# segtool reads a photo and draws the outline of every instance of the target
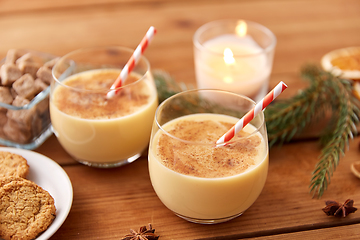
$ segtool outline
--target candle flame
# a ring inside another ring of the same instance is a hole
[[[247,25],[245,21],[241,20],[239,20],[235,30],[237,35],[241,37],[244,37],[247,33]]]
[[[224,77],[223,80],[225,83],[230,84],[234,81],[233,80],[231,77]]]
[[[235,62],[235,60],[233,56],[233,53],[230,48],[225,48],[224,53],[224,60],[226,64],[234,64]]]

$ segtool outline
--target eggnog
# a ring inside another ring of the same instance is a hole
[[[137,154],[141,153],[147,146],[149,141],[152,122],[157,105],[157,96],[155,87],[149,79],[143,79],[139,80],[142,76],[135,73],[131,73],[125,83],[126,86],[122,89],[114,97],[107,99],[106,93],[119,75],[121,70],[115,69],[101,69],[82,72],[71,76],[66,79],[52,91],[50,103],[50,111],[52,126],[59,141],[66,151],[76,159],[89,164],[94,163],[98,163],[111,164],[120,160],[130,158]]]
[[[165,124],[153,134],[149,150],[149,168],[152,185],[160,199],[168,208],[181,217],[194,222],[220,222],[224,219],[230,219],[241,214],[253,204],[262,191],[267,176],[268,166],[268,151],[267,142],[254,126],[248,125],[241,131],[226,146],[215,146],[215,142],[229,129],[235,124],[238,119],[233,117],[218,114],[200,113],[180,117]]]

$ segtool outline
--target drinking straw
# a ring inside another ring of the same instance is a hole
[[[152,26],[151,26],[142,40],[135,50],[134,52],[126,64],[110,89],[114,91],[110,91],[107,93],[107,97],[110,98],[114,96],[119,91],[118,87],[119,89],[125,81],[129,74],[133,69],[138,62],[143,53],[146,49],[148,45],[151,41],[156,33],[156,29]]]
[[[257,114],[263,110],[277,97],[287,88],[287,85],[283,82],[282,81],[272,90],[259,102],[255,105],[253,109],[252,109],[241,118],[236,124],[217,141],[216,144],[223,144],[229,141],[251,121]]]

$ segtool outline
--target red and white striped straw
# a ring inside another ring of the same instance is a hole
[[[263,110],[277,97],[287,88],[287,85],[283,82],[282,81],[272,90],[259,102],[255,105],[253,109],[252,109],[241,118],[236,124],[217,141],[216,144],[223,144],[229,141],[240,131],[260,112]]]
[[[119,76],[111,87],[112,91],[107,92],[107,97],[110,98],[114,96],[119,90],[118,88],[120,88],[127,78],[130,73],[138,62],[143,53],[144,52],[156,33],[156,29],[152,26],[151,26],[142,40],[135,50],[134,52],[122,70]],[[114,89],[117,89],[117,90],[113,90]]]

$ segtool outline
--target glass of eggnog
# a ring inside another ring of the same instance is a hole
[[[120,88],[116,89],[117,93],[112,97],[107,96],[108,92],[134,51],[124,47],[95,47],[77,50],[70,53],[61,58],[53,68],[53,74],[54,80],[51,84],[50,101],[50,114],[53,130],[62,147],[76,160],[89,166],[106,168],[119,166],[136,160],[147,147],[150,139],[151,127],[155,112],[158,105],[157,94],[149,63],[145,57],[141,57],[139,61]]]
[[[249,98],[242,95],[220,90],[204,90],[186,91],[175,95],[162,102],[156,111],[150,140],[148,157],[151,182],[156,193],[164,205],[180,217],[192,222],[208,224],[220,223],[234,218],[240,215],[253,204],[260,194],[266,181],[268,169],[268,147],[267,134],[263,112],[259,114],[226,144],[216,144],[217,140],[225,133],[244,115],[255,106],[255,102]]]

